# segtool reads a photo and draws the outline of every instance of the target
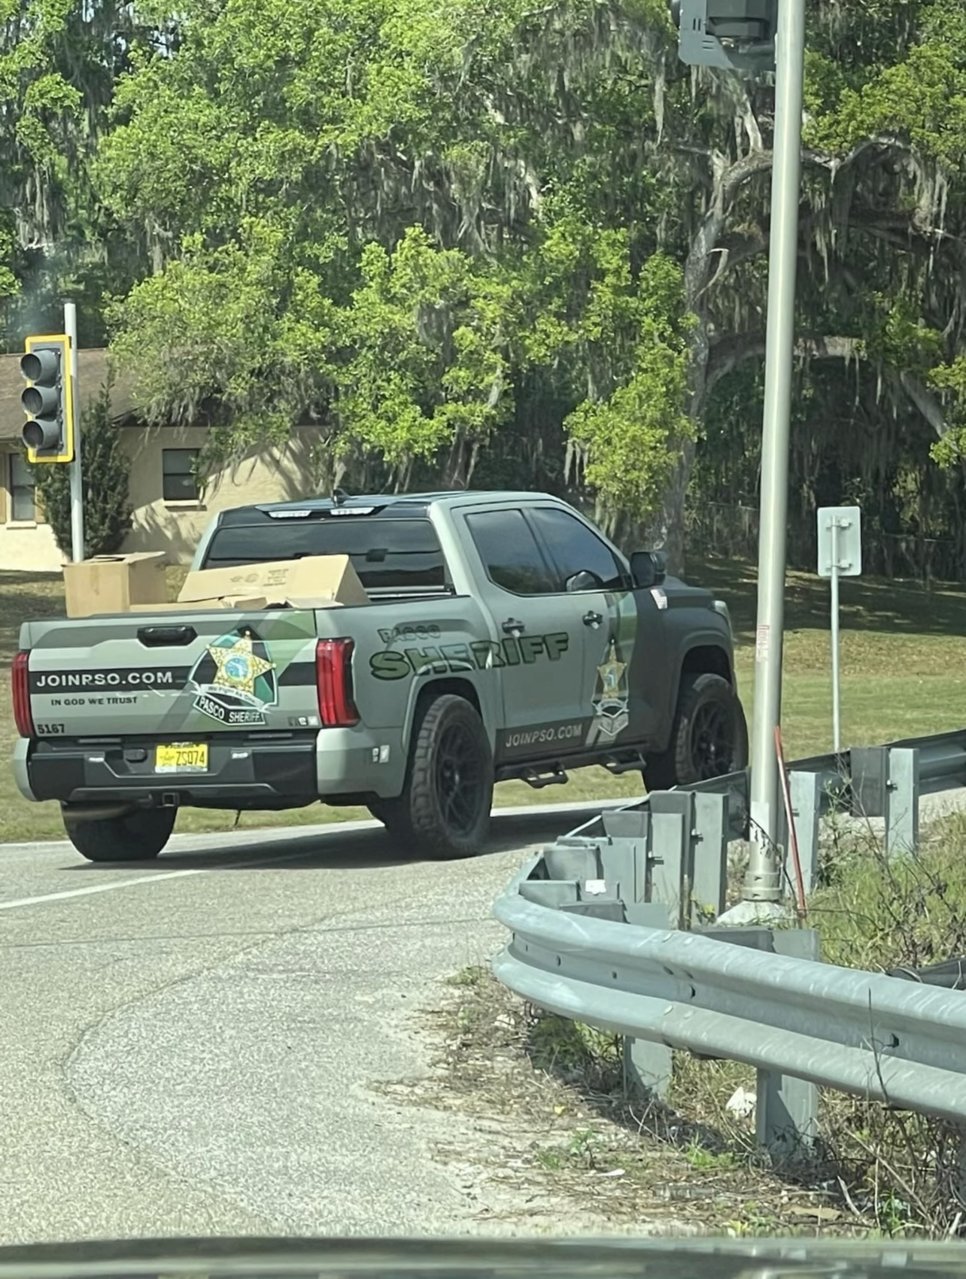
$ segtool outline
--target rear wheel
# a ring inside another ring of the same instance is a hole
[[[665,751],[649,758],[643,774],[647,790],[661,790],[706,780],[743,769],[747,765],[748,753],[747,726],[741,704],[731,684],[720,676],[707,673],[683,677],[669,745]]]
[[[108,818],[84,819],[72,815],[69,806],[64,806],[62,811],[67,836],[77,851],[88,860],[95,862],[120,862],[150,860],[158,855],[168,842],[174,826],[177,810],[172,807],[134,810],[119,816]]]
[[[478,853],[488,833],[494,783],[492,754],[482,721],[474,708],[461,696],[443,694],[425,702],[417,715],[403,794],[396,800],[381,800],[369,810],[388,827],[390,834],[404,841],[416,854],[435,859],[461,858]]]

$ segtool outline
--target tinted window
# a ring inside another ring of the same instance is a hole
[[[560,508],[538,507],[530,510],[529,515],[548,548],[558,575],[556,589],[562,591],[568,578],[579,572],[592,572],[606,589],[624,589],[627,585],[626,576],[610,549],[581,521]]]
[[[439,589],[447,584],[444,558],[434,529],[430,521],[415,519],[370,518],[365,516],[291,521],[268,519],[257,524],[223,526],[216,531],[205,557],[204,568],[211,568],[320,555],[347,554],[366,589]]]
[[[468,528],[491,581],[509,591],[523,595],[551,593],[555,590],[551,576],[531,530],[521,513],[513,509],[472,514],[467,517]]]

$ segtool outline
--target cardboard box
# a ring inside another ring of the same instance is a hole
[[[302,558],[196,571],[188,574],[179,594],[179,603],[193,607],[203,600],[209,608],[212,600],[263,596],[267,602],[263,607],[291,606],[309,608],[367,604],[369,599],[347,555],[303,557]]]
[[[66,612],[68,617],[83,617],[99,614],[128,612],[135,605],[163,605],[168,599],[165,574],[165,556],[163,552],[142,552],[123,555],[104,555],[64,566]]]

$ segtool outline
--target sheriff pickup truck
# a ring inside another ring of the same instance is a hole
[[[279,810],[312,804],[363,805],[397,838],[425,857],[458,857],[476,852],[485,838],[495,782],[518,777],[536,787],[567,781],[567,770],[594,764],[618,773],[639,769],[648,789],[665,789],[745,767],[748,735],[735,684],[732,637],[727,608],[709,592],[665,576],[661,557],[645,550],[626,558],[581,514],[552,496],[527,492],[463,492],[317,499],[228,509],[214,519],[196,551],[193,568],[229,567],[319,555],[348,555],[369,602],[345,607],[237,610],[185,604],[183,609],[24,622],[11,674],[18,735],[13,763],[18,789],[30,800],[60,802],[68,836],[80,854],[94,861],[148,860],[163,850],[183,805],[230,810]]]

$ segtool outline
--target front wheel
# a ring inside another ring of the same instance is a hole
[[[643,775],[648,790],[661,790],[707,780],[746,768],[748,758],[748,733],[742,706],[731,684],[720,676],[707,673],[683,677],[669,745],[665,751],[649,758]]]
[[[488,833],[494,783],[491,747],[478,712],[462,697],[444,693],[425,703],[417,714],[403,794],[396,800],[380,800],[373,814],[385,823],[390,834],[406,843],[416,853],[432,859],[459,859],[478,853]]]
[[[157,856],[168,842],[176,820],[176,809],[172,807],[135,810],[117,817],[88,819],[72,816],[69,806],[64,805],[62,811],[65,828],[69,840],[81,855],[93,862],[121,862],[150,860]]]

